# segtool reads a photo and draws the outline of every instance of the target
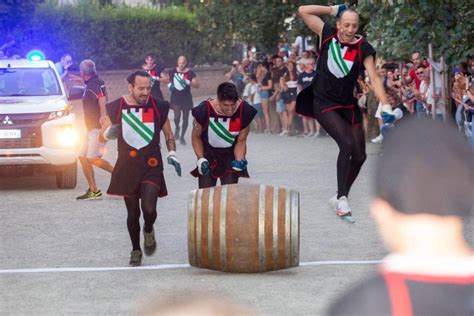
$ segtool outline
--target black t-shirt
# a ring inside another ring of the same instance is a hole
[[[352,43],[341,43],[338,37],[336,29],[325,22],[322,33],[322,44],[317,64],[317,75],[313,85],[313,91],[318,104],[324,108],[341,105],[345,106],[356,105],[357,101],[354,96],[353,91],[360,71],[364,70],[363,62],[367,56],[372,55],[375,57],[375,51],[365,38],[360,36]]]
[[[309,86],[310,86],[316,74],[316,71],[312,71],[311,73],[303,72],[299,74],[298,79],[298,84],[304,89]]]
[[[99,99],[103,97],[107,97],[107,95],[104,81],[97,76],[94,76],[87,81],[86,82],[86,88],[84,92],[82,100],[83,104],[84,118],[87,130],[97,129],[102,127],[99,122],[100,114]]]
[[[398,310],[400,315],[428,315],[432,316],[459,315],[474,315],[474,276],[462,276],[458,277],[446,276],[423,275],[395,272],[388,273],[378,274],[355,286],[333,303],[329,310],[328,315],[332,316],[341,315],[398,315],[393,310]]]

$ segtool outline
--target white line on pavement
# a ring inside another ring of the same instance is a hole
[[[117,271],[140,270],[160,270],[183,269],[192,267],[188,264],[164,264],[158,265],[132,267],[87,267],[65,268],[45,268],[23,269],[1,269],[0,274],[16,274],[39,273],[53,273],[76,272],[100,272]],[[331,265],[354,265],[377,264],[382,262],[379,260],[370,260],[368,261],[324,261],[302,262],[301,261],[300,266],[308,266]]]

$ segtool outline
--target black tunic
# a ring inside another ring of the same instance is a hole
[[[146,183],[154,186],[159,189],[159,197],[167,196],[167,190],[165,180],[163,174],[163,162],[160,149],[160,133],[164,124],[167,120],[169,109],[169,103],[165,101],[156,101],[151,95],[146,104],[142,106],[132,106],[127,104],[123,97],[107,104],[107,112],[113,124],[119,124],[122,131],[117,141],[118,153],[118,158],[112,173],[111,181],[107,194],[123,196],[139,195],[141,183]],[[153,130],[149,129],[150,140],[147,146],[139,148],[130,145],[124,137],[125,125],[130,129],[123,119],[123,115],[141,114],[145,122],[145,116],[147,121],[154,124]]]
[[[196,121],[201,125],[202,129],[201,139],[204,147],[204,157],[209,161],[211,169],[211,176],[215,178],[220,178],[226,173],[230,172],[235,173],[240,177],[250,177],[246,169],[240,172],[238,172],[232,169],[232,161],[235,160],[234,149],[237,142],[240,131],[248,127],[258,111],[243,100],[233,115],[229,117],[218,114],[211,105],[211,100],[206,100],[196,107],[192,109],[192,114]],[[200,176],[196,167],[191,173],[195,177]]]
[[[367,56],[371,55],[375,56],[375,51],[365,38],[360,37],[354,42],[349,44],[341,43],[338,37],[337,30],[326,23],[323,28],[322,35],[322,43],[317,63],[316,75],[313,80],[312,85],[301,91],[297,99],[296,111],[300,114],[311,117],[315,117],[315,113],[318,114],[333,110],[348,110],[348,114],[343,116],[353,124],[355,120],[360,120],[361,113],[357,105],[357,100],[354,95],[354,89],[357,82],[358,75],[364,68],[363,62]]]
[[[187,80],[191,81],[197,76],[191,69],[185,72],[181,72],[174,68],[169,73],[169,78],[171,82],[173,87],[171,91],[170,103],[172,107],[178,106],[179,107],[189,108],[189,109],[193,107],[193,102],[191,93],[191,89],[190,85],[186,85],[185,82]]]
[[[164,100],[164,98],[162,92],[160,88],[160,81],[153,79],[152,80],[152,88],[151,93],[153,97],[157,100]],[[155,65],[150,69],[145,69],[145,71],[154,77],[160,77],[161,74],[164,70],[164,68],[160,66],[156,65]]]

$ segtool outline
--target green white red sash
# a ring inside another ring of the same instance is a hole
[[[352,68],[357,56],[358,50],[345,45],[344,45],[342,49],[340,43],[334,38],[329,42],[328,61],[328,69],[334,76],[338,78],[342,78],[348,75]]]
[[[125,141],[128,145],[137,149],[140,149],[148,145],[152,140],[154,136],[154,111],[151,107],[146,110],[145,108],[139,108],[137,112],[135,109],[126,110],[128,109],[122,109],[122,134]]]
[[[239,117],[233,120],[229,118],[225,119],[223,118],[217,118],[217,120],[211,117],[209,120],[208,137],[209,143],[212,147],[217,148],[227,148],[231,147],[234,143],[240,132],[240,128],[241,126]]]

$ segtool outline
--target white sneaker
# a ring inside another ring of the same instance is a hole
[[[338,199],[336,207],[336,214],[340,216],[343,216],[349,213],[351,213],[351,210],[348,201],[347,197],[343,196]]]
[[[281,136],[286,136],[290,133],[289,132],[285,130],[283,131],[278,135]]]
[[[380,133],[377,137],[371,140],[372,143],[382,143],[383,139],[383,137]]]
[[[337,194],[335,195],[329,199],[329,204],[333,207],[335,208],[336,207],[338,202],[337,195]]]

